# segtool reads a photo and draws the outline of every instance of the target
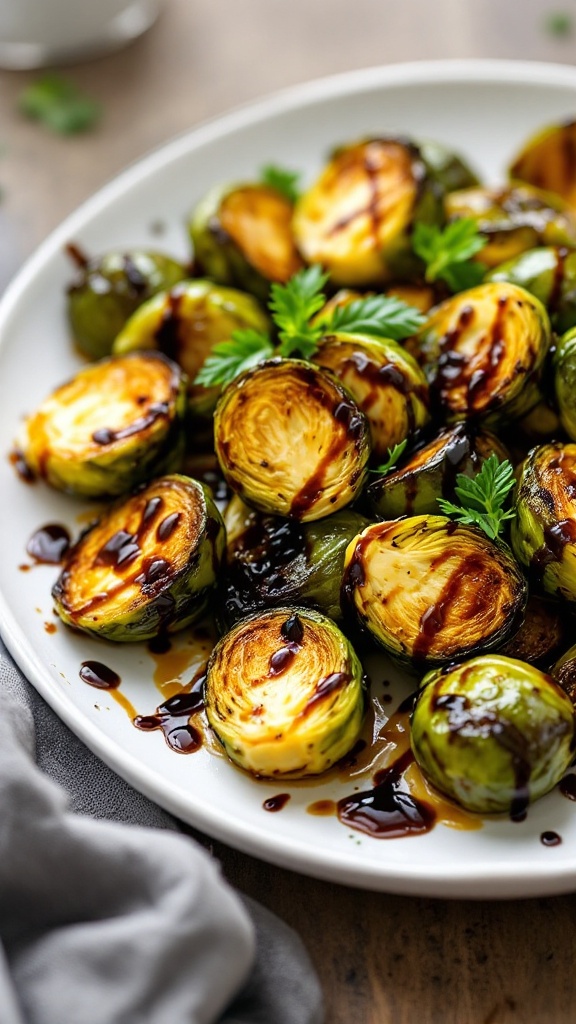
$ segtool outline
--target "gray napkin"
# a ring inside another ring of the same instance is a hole
[[[0,641],[0,1022],[6,1024],[314,1024],[323,1021],[321,991],[307,955],[296,934],[265,908],[234,893],[222,879],[217,865],[195,841],[177,833],[175,821],[104,766],[60,721],[21,675]],[[34,764],[34,745],[39,768]]]

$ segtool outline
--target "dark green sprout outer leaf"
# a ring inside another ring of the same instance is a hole
[[[343,607],[354,610],[360,622],[389,653],[405,664],[443,664],[492,649],[503,643],[519,627],[527,597],[526,583],[508,548],[492,541],[480,530],[452,522],[444,516],[424,515],[379,523],[370,526],[351,542],[346,552],[343,585]]]
[[[516,518],[512,521],[511,539],[514,552],[520,563],[528,567],[547,592],[555,594],[572,602],[576,601],[576,444],[552,443],[531,449],[523,465],[518,485],[516,501]]]
[[[499,440],[487,431],[474,429],[470,424],[461,423],[443,429],[430,441],[420,447],[392,471],[370,483],[366,492],[372,511],[381,519],[393,519],[403,515],[417,515],[438,512],[438,497],[456,500],[455,489],[457,475],[461,473],[471,477],[477,473],[485,460],[494,452],[500,460],[507,458],[507,452]]]
[[[292,607],[258,613],[240,622],[216,645],[208,664],[205,694],[207,718],[232,761],[251,773],[265,777],[304,777],[321,773],[347,754],[357,740],[363,721],[365,702],[362,667],[350,643],[331,620],[316,611]]]
[[[155,475],[180,469],[184,447],[183,425],[186,408],[186,377],[178,366],[159,353],[141,352],[120,356],[112,356],[88,366],[52,393],[26,422],[18,445],[31,470],[55,488],[72,494],[98,498],[115,497],[128,491]]]
[[[351,503],[361,490],[366,476],[370,447],[368,423],[348,392],[335,377],[302,360],[276,358],[260,364],[234,380],[222,393],[215,414],[215,449],[228,486],[251,506],[264,512],[306,521],[323,518]]]
[[[128,319],[139,306],[158,292],[170,288],[187,276],[185,266],[167,256],[151,252],[134,250],[127,252],[111,252],[100,258],[87,261],[85,265],[80,267],[77,277],[68,290],[68,316],[75,343],[82,353],[91,359],[103,358],[111,353],[114,340]]]
[[[557,343],[553,361],[555,394],[558,411],[562,425],[571,440],[576,441],[576,328],[566,333]]]
[[[545,671],[549,670],[553,659],[569,640],[569,617],[566,613],[566,605],[552,598],[533,593],[528,598],[524,619],[519,629],[499,651],[500,654],[527,662]],[[554,677],[554,670],[550,672]]]
[[[368,525],[368,520],[356,512],[346,509],[320,520],[304,523],[259,513],[245,505],[238,496],[233,496],[224,517],[228,537],[226,560],[220,586],[219,615],[229,626],[250,612],[280,605],[296,604],[316,608],[335,620],[341,619],[340,594],[345,549],[354,536]]]
[[[207,416],[213,412],[220,389],[203,387],[200,375],[215,346],[229,343],[235,331],[267,332],[270,326],[269,318],[252,296],[238,290],[219,286],[205,280],[181,281],[170,290],[161,292],[146,302],[131,316],[114,342],[113,350],[117,355],[140,349],[157,349],[179,364],[189,377],[188,392],[189,411],[196,416]]]
[[[90,634],[117,642],[140,641],[152,638],[161,632],[175,632],[205,615],[214,588],[225,543],[224,524],[207,488],[188,477],[174,474],[159,479],[109,510],[85,533],[67,555],[62,572],[53,590],[56,611],[65,623]]]
[[[431,672],[426,675],[412,715],[411,740],[414,755],[425,776],[439,789],[468,810],[482,813],[505,812],[521,818],[529,803],[544,795],[559,781],[573,757],[575,726],[572,702],[550,677],[521,661],[493,654],[475,658],[448,670]]]
[[[563,333],[576,325],[576,252],[560,246],[551,246],[530,250],[496,267],[487,274],[485,281],[509,281],[524,288],[539,299],[548,311],[552,325],[556,332]]]

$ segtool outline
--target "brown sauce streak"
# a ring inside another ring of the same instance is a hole
[[[168,746],[177,753],[188,754],[196,752],[203,744],[203,737],[201,729],[190,721],[191,717],[198,714],[204,710],[204,694],[205,674],[201,673],[193,682],[189,691],[182,690],[171,697],[158,707],[153,715],[137,715],[133,721],[134,726],[142,731],[161,731]]]
[[[56,565],[62,562],[69,548],[71,539],[67,528],[59,524],[48,524],[35,531],[27,542],[26,549],[27,553],[36,563]]]
[[[24,454],[20,450],[16,449],[10,453],[8,457],[11,464],[15,469],[20,479],[27,484],[32,484],[36,482],[37,478],[33,471],[26,461]]]
[[[120,676],[113,670],[101,662],[89,660],[82,663],[79,672],[80,678],[89,685],[99,689],[110,690],[117,688],[121,682]]]
[[[282,793],[264,800],[262,805],[264,810],[271,812],[277,812],[283,809],[290,799],[290,794],[286,793]]]

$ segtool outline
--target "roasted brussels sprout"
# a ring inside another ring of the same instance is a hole
[[[270,282],[285,283],[302,268],[302,262],[294,246],[291,227],[293,204],[272,186],[255,183],[240,183],[218,187],[210,191],[194,211],[188,228],[194,248],[195,260],[201,271],[218,283],[245,289],[264,301],[268,297]]]
[[[27,421],[19,441],[19,447],[32,471],[58,490],[87,497],[113,497],[126,492],[156,474],[179,468],[183,452],[183,421],[186,405],[186,377],[177,365],[160,354],[149,352],[108,358],[89,366],[53,392]]]
[[[505,187],[474,188],[448,193],[444,201],[446,217],[450,221],[462,218],[470,218],[476,221],[479,232],[487,239],[487,243],[475,256],[476,260],[489,267],[494,267],[538,246],[576,244],[576,220],[573,213],[560,197],[528,185],[517,184]]]
[[[544,795],[559,781],[570,762],[574,753],[575,721],[571,701],[551,677],[518,660],[492,654],[478,657],[447,670],[431,672],[424,677],[411,720],[411,743],[416,760],[427,778],[439,789],[468,810],[481,813],[508,812],[514,819],[523,817],[529,803]]]
[[[576,645],[573,645],[558,659],[550,671],[552,678],[558,683],[574,705],[576,705]]]
[[[116,339],[113,348],[114,353],[121,354],[140,349],[158,349],[181,366],[189,377],[188,394],[190,412],[196,416],[208,415],[213,412],[220,388],[207,388],[193,383],[199,371],[215,344],[229,339],[235,330],[252,329],[266,333],[270,326],[269,319],[253,297],[235,289],[225,288],[205,280],[184,281],[168,291],[160,293],[141,306],[128,321]]]
[[[429,420],[428,404],[429,400],[426,378],[414,359],[396,342],[389,340],[377,340],[371,337],[341,332],[324,336],[313,358],[314,362],[331,371],[342,381],[368,420],[373,452],[376,457],[385,457],[388,450],[424,426]]]
[[[423,664],[443,664],[494,648],[505,641],[520,624],[527,596],[526,583],[508,549],[491,541],[478,529],[454,523],[444,516],[423,515],[371,525],[351,542],[346,552],[342,602],[356,611],[360,622],[388,652],[404,663]]]
[[[205,615],[216,579],[225,544],[225,534],[222,519],[207,489],[190,478],[174,474],[157,479],[146,488],[115,505],[84,533],[66,557],[61,574],[52,591],[57,614],[68,625],[99,637],[120,642],[147,640],[161,633],[179,630]]]
[[[335,620],[340,619],[340,589],[344,565],[344,554],[349,541],[368,524],[368,520],[356,512],[346,509],[317,521],[305,523],[262,514],[246,506],[238,496],[234,496],[224,514],[227,536],[226,565],[221,575],[219,605],[222,619],[229,626],[252,611],[283,605],[296,604],[316,608]]]
[[[512,522],[511,539],[514,552],[519,561],[530,569],[547,592],[558,595],[570,601],[576,601],[576,444],[564,444],[555,442],[532,449],[524,462],[518,486],[516,502],[516,517]]]
[[[559,334],[576,325],[576,251],[560,246],[550,246],[530,250],[494,268],[484,280],[491,281],[509,281],[524,288],[539,299],[547,309],[552,326]]]
[[[560,602],[535,594],[530,594],[521,626],[514,636],[501,647],[498,653],[536,666],[544,670],[548,670],[556,652],[560,649],[567,633],[566,615]]]
[[[511,179],[525,182],[542,189],[548,190],[562,197],[572,208],[576,209],[576,121],[567,121],[563,123],[546,127],[530,138],[510,166],[509,173]]]
[[[208,664],[205,693],[207,718],[230,758],[247,771],[266,777],[289,776],[297,778],[321,773],[345,755],[357,741],[364,715],[365,699],[361,665],[350,643],[330,619],[312,610],[285,608],[257,614],[240,622],[216,645]]]
[[[554,379],[554,387],[559,416],[563,427],[571,440],[576,441],[576,328],[566,333],[557,343],[553,361]]]
[[[456,478],[460,473],[472,477],[479,471],[484,461],[494,452],[500,460],[507,458],[507,451],[496,437],[487,431],[477,430],[468,424],[461,423],[442,429],[436,437],[422,445],[405,460],[401,466],[376,479],[365,489],[369,505],[380,519],[393,519],[405,515],[417,515],[439,512],[437,500],[440,496],[455,501]]]
[[[298,249],[308,263],[320,263],[329,273],[334,284],[353,287],[366,286],[402,278],[419,265],[412,253],[410,235],[415,221],[437,222],[441,216],[439,191],[415,143],[401,138],[374,138],[347,145],[337,150],[314,184],[297,200],[293,221],[293,231]]]
[[[136,250],[124,253],[113,252],[96,259],[84,259],[81,255],[76,255],[76,261],[79,265],[78,277],[68,288],[68,316],[75,342],[80,351],[91,359],[100,359],[110,354],[114,340],[126,321],[140,305],[158,292],[170,288],[187,276],[186,268],[182,264],[167,256],[152,252]],[[75,247],[71,247],[71,253],[79,254]]]
[[[458,154],[438,141],[419,141],[419,148],[423,159],[429,171],[444,193],[469,188],[480,184],[478,177],[465,160]]]
[[[256,366],[233,381],[222,394],[215,413],[215,447],[223,473],[230,487],[250,505],[262,511],[303,520],[320,519],[350,504],[363,485],[370,451],[369,427],[365,418],[340,382],[320,369],[300,360],[275,358]]]
[[[449,421],[476,417],[490,424],[500,420],[515,418],[529,411],[540,398],[539,381],[550,343],[551,334],[548,317],[542,304],[525,290],[507,282],[484,284],[449,298],[434,309],[418,334],[410,340],[409,348],[421,365]]]

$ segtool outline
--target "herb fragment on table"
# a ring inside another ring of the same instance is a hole
[[[515,483],[513,467],[509,460],[499,461],[494,452],[484,463],[478,474],[471,479],[461,473],[456,477],[455,495],[461,500],[462,505],[458,506],[443,498],[437,498],[439,506],[444,513],[462,524],[479,526],[491,540],[496,540],[502,532],[506,521],[514,518],[515,512],[511,509],[505,510],[506,500]]]
[[[387,474],[395,468],[407,445],[407,439],[403,439],[400,443],[396,444],[392,447],[387,449],[387,454],[388,456],[385,462],[369,471],[383,476]]]
[[[273,188],[280,193],[289,201],[294,204],[299,197],[300,191],[299,185],[301,176],[300,172],[287,169],[274,164],[267,164],[261,169],[260,176],[260,182]]]
[[[66,135],[87,131],[94,127],[101,116],[101,105],[84,94],[70,80],[54,75],[47,75],[30,84],[20,95],[18,105],[21,112],[28,118],[39,121],[55,133]]]
[[[573,30],[573,22],[572,15],[566,11],[549,12],[545,17],[544,26],[547,32],[552,35],[558,37],[565,37],[571,35]]]
[[[422,223],[416,224],[412,242],[414,252],[426,263],[425,280],[430,283],[442,279],[454,293],[479,285],[483,279],[486,268],[472,259],[486,244],[487,240],[479,232],[475,220],[471,218],[460,218],[442,228]]]

